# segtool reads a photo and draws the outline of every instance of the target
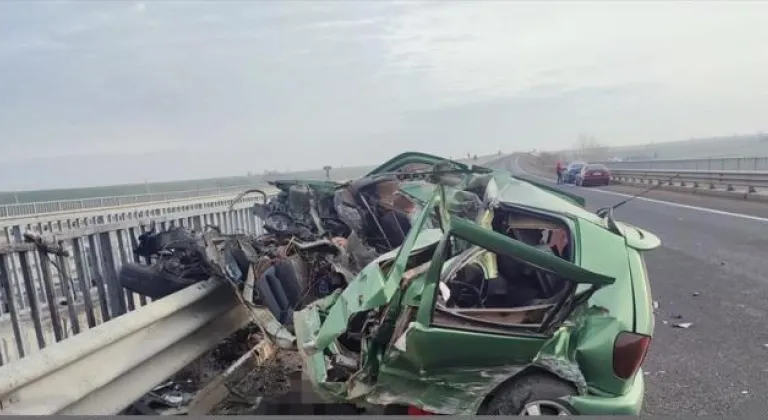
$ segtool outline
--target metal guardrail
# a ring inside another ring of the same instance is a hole
[[[82,222],[82,215],[51,216],[39,223],[10,226],[4,226],[6,235],[0,239],[0,366],[33,353],[147,304],[148,300],[122,290],[117,281],[117,273],[122,264],[128,262],[142,262],[132,253],[133,239],[146,230],[151,222],[155,222],[160,231],[172,226],[183,226],[200,229],[207,224],[218,224],[225,233],[244,232],[258,233],[261,228],[260,223],[250,212],[250,207],[262,197],[246,196],[229,211],[232,199],[215,201],[205,206],[191,206],[161,215],[149,215],[137,216],[137,211],[122,213],[119,218],[104,217],[78,225],[72,221]],[[54,241],[70,255],[65,257],[47,254],[24,242],[18,233],[30,230],[39,233]]]
[[[724,157],[722,158],[705,158],[683,159],[667,159],[627,161],[616,162],[610,161],[594,162],[604,164],[612,169],[659,169],[682,170],[711,171],[768,171],[768,157]]]
[[[759,188],[768,188],[768,171],[717,171],[662,169],[621,169],[611,168],[612,178],[620,181],[624,180],[632,181],[666,182],[671,185],[676,182],[684,186],[690,184],[694,187],[706,186],[712,190],[720,186],[725,186],[726,190],[732,191],[739,187],[745,187],[748,192],[754,193]]]
[[[196,284],[171,295],[14,363],[0,367],[0,397],[4,403],[2,414],[30,415],[71,414],[84,415],[117,414],[157,385],[188,365],[251,320],[248,310],[240,303],[229,286],[213,279],[206,282]]]
[[[81,199],[53,201],[11,204],[0,205],[0,219],[62,212],[67,212],[110,207],[118,207],[176,200],[220,196],[239,193],[248,188],[253,188],[253,184],[249,186],[236,186],[224,188],[196,190],[121,196],[98,197]]]
[[[215,345],[245,322],[232,292],[213,283],[198,284],[155,302],[122,289],[117,279],[120,266],[127,262],[141,262],[132,252],[131,236],[137,237],[152,220],[161,230],[171,226],[187,226],[199,229],[207,223],[219,224],[224,233],[245,232],[258,233],[262,225],[249,209],[261,197],[245,197],[229,211],[232,199],[218,201],[212,206],[195,206],[161,216],[126,218],[52,232],[40,232],[69,252],[68,256],[51,256],[11,235],[0,246],[0,414],[109,414],[116,413]],[[70,226],[67,219],[79,216],[48,216],[43,225]],[[14,231],[39,228],[41,224],[5,228]]]

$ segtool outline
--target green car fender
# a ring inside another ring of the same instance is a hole
[[[590,352],[591,340],[582,341],[585,334],[589,334],[593,327],[586,323],[580,322],[596,315],[610,319],[600,307],[581,309],[581,314],[575,317],[576,321],[564,324],[549,338],[542,345],[538,353],[529,364],[492,366],[478,368],[453,368],[439,372],[423,372],[416,374],[399,369],[395,361],[405,349],[399,348],[392,348],[384,358],[377,382],[358,395],[366,394],[363,401],[357,400],[364,405],[382,405],[395,404],[416,406],[433,413],[449,415],[474,415],[501,390],[521,377],[533,372],[546,372],[572,384],[581,396],[588,393],[588,386],[579,364],[580,355],[585,351]],[[418,331],[423,327],[413,322],[404,335]],[[564,397],[565,402],[573,397]]]

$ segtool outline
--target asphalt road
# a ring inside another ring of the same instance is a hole
[[[631,201],[615,211],[616,218],[652,231],[662,239],[662,247],[647,254],[646,261],[650,275],[652,292],[659,305],[655,335],[649,355],[644,365],[646,373],[646,397],[644,411],[648,414],[744,415],[768,412],[768,267],[768,204],[706,197],[655,190],[648,198]],[[591,210],[614,204],[642,190],[630,187],[578,187],[568,185],[559,188],[582,195]],[[511,159],[509,169],[521,175],[538,178],[522,159]],[[694,323],[689,329],[674,328],[674,323]]]

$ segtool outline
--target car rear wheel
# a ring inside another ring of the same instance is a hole
[[[526,416],[537,416],[541,415],[546,416],[563,416],[574,415],[566,406],[554,401],[534,401],[525,405],[522,411],[519,415]]]
[[[552,415],[565,416],[578,414],[561,398],[577,394],[575,387],[569,383],[549,374],[535,373],[523,377],[499,389],[479,415]]]

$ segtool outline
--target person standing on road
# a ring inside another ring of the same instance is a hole
[[[563,169],[562,164],[560,160],[558,160],[556,164],[557,182],[557,184],[562,184],[563,182]]]

